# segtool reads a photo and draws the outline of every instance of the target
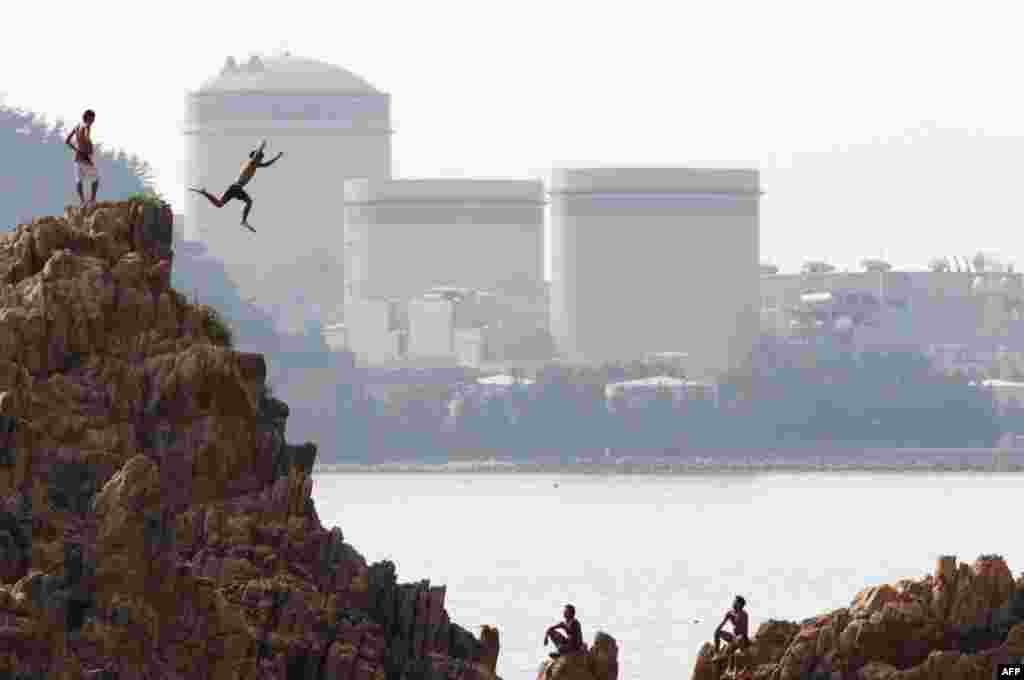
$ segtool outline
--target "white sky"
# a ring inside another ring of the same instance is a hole
[[[4,38],[0,42],[0,88],[8,103],[74,121],[87,106],[97,111],[96,140],[140,154],[155,167],[160,189],[176,201],[183,193],[181,124],[185,93],[219,70],[228,54],[241,58],[285,46],[294,53],[342,65],[392,95],[395,175],[515,177],[538,176],[557,164],[665,164],[757,162],[763,170],[762,257],[790,270],[809,257],[853,267],[862,257],[884,255],[896,265],[925,265],[933,256],[996,251],[1015,261],[1024,246],[1017,172],[1024,147],[1020,28],[1024,5],[1010,2],[685,1],[606,3],[570,0],[354,2],[182,2],[170,4],[100,0],[91,3],[58,1],[36,5],[19,2],[4,7]]]

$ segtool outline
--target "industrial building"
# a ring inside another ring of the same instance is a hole
[[[440,285],[504,293],[539,295],[544,285],[544,206],[543,183],[534,180],[418,179],[386,180],[359,179],[345,182],[344,234],[346,298],[410,298]]]
[[[431,291],[409,301],[408,308],[410,341],[409,354],[419,357],[450,357],[456,354],[456,332],[461,329],[476,329],[484,327],[493,313],[492,296],[483,296],[478,293],[464,289],[450,289],[441,291]]]
[[[346,324],[351,349],[367,363],[395,358],[445,359],[477,365],[493,354],[500,339],[499,329],[530,336],[546,323],[544,272],[543,185],[538,181],[430,179],[407,180],[360,180],[345,182],[344,252]]]
[[[709,377],[742,367],[749,358],[758,329],[759,241],[759,173],[755,170],[728,170],[685,168],[606,168],[598,169],[561,169],[554,171],[551,188],[552,251],[551,330],[560,354],[571,361],[596,362],[627,360],[658,352],[680,352],[689,355],[691,369],[696,376]]]
[[[219,196],[237,179],[241,166],[261,140],[268,139],[268,159],[281,150],[286,155],[273,167],[260,170],[246,188],[255,201],[250,221],[258,233],[253,234],[239,225],[243,204],[236,200],[219,210],[198,194],[185,192],[186,238],[203,241],[214,255],[223,260],[232,279],[265,308],[275,307],[282,315],[302,318],[304,309],[314,309],[323,315],[342,305],[343,233],[340,200],[334,212],[328,199],[340,195],[344,179],[356,177],[388,178],[392,175],[390,97],[341,67],[286,54],[252,58],[241,64],[229,56],[220,72],[187,95],[184,131],[186,143],[186,181],[189,186],[203,188]]]
[[[543,299],[516,297],[480,291],[441,288],[432,290],[408,302],[409,335],[408,356],[421,359],[447,357],[464,365],[478,367],[490,362],[510,360],[524,360],[551,357],[551,347],[547,330],[547,318]]]
[[[331,347],[351,349],[366,364],[418,359],[477,365],[555,358],[548,331],[557,336],[560,358],[587,363],[635,359],[655,352],[687,355],[687,373],[712,375],[742,366],[757,330],[759,177],[757,171],[678,168],[556,170],[551,187],[553,282],[544,282],[545,190],[538,180],[392,179],[390,96],[343,68],[286,53],[237,61],[229,56],[220,72],[185,97],[186,183],[220,195],[234,182],[250,151],[266,139],[268,158],[283,150],[283,161],[259,172],[247,188],[255,202],[251,218],[256,235],[240,227],[241,201],[219,209],[191,191],[184,202],[186,239],[201,241],[250,300],[272,312],[282,330],[301,331],[311,323],[320,324]],[[439,288],[469,291],[458,300],[436,298]],[[322,199],[341,196],[334,211]]]
[[[653,377],[612,383],[605,385],[605,399],[609,408],[614,411],[616,400],[621,397],[627,409],[645,406],[657,398],[660,392],[664,392],[671,398],[674,405],[679,405],[688,400],[703,400],[711,402],[717,407],[719,403],[719,391],[716,383],[708,381],[697,381],[680,379],[669,376],[657,376]]]
[[[1024,346],[1024,286],[1020,274],[999,272],[901,271],[821,272],[761,275],[761,331],[782,338],[836,333],[847,336],[851,346],[861,350],[900,347],[927,351],[941,364],[966,366],[975,362],[968,356],[973,353],[990,353],[1001,345],[1016,347]],[[956,361],[946,355],[956,354]]]
[[[407,307],[403,300],[379,299],[347,299],[345,307],[345,335],[347,342],[347,347],[361,362],[373,365],[387,364],[405,356],[408,338]]]

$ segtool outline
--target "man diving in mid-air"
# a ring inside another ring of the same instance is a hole
[[[236,182],[230,185],[219,199],[202,188],[198,189],[190,187],[190,190],[205,196],[215,207],[221,208],[233,199],[238,199],[246,203],[242,216],[241,225],[255,233],[255,229],[249,225],[247,219],[253,204],[253,200],[245,190],[245,186],[253,177],[257,168],[264,168],[270,166],[283,156],[283,152],[279,152],[277,156],[263,163],[264,151],[267,143],[264,139],[260,146],[249,154],[249,160],[244,163],[238,178]]]

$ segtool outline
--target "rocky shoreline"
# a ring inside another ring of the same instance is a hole
[[[192,304],[169,286],[173,218],[168,205],[109,203],[36,220],[0,238],[0,676],[25,680],[243,680],[494,680],[499,647],[497,630],[485,627],[478,638],[449,620],[444,608],[445,589],[424,581],[400,583],[393,563],[368,564],[337,528],[322,527],[310,494],[317,447],[285,443],[288,406],[268,394],[263,356],[234,352],[213,311]]]
[[[1024,575],[1015,580],[1002,556],[985,555],[970,563],[957,563],[956,556],[940,556],[932,573],[920,578],[865,588],[853,598],[851,605],[798,622],[770,620],[761,624],[746,648],[730,644],[717,654],[709,641],[701,648],[691,680],[991,680],[998,664],[1019,663],[1024,657]]]
[[[485,626],[477,636],[448,620],[444,588],[426,581],[400,582],[392,562],[368,563],[337,529],[321,525],[311,494],[317,447],[286,443],[287,405],[269,395],[263,356],[235,352],[210,310],[195,306],[168,286],[172,216],[167,206],[111,202],[22,225],[0,240],[0,677],[44,680],[497,680],[498,630]],[[760,626],[750,648],[715,654],[706,644],[696,664],[693,680],[972,680],[990,677],[995,664],[1024,658],[1024,578],[1015,581],[1001,557],[984,556],[968,566],[944,557],[928,577],[865,589],[845,608],[798,623],[770,621]],[[616,680],[619,654],[614,639],[600,632],[587,652],[544,664],[538,677],[556,680]]]

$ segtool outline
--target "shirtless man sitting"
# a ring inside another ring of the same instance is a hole
[[[571,604],[566,604],[563,611],[564,622],[560,622],[548,628],[545,634],[544,641],[545,647],[550,639],[556,647],[557,651],[549,654],[552,659],[556,659],[562,655],[582,651],[583,647],[581,625],[575,618],[575,607]],[[565,634],[560,633],[559,629],[564,630]]]
[[[721,641],[725,640],[728,644],[738,640],[744,646],[749,644],[748,629],[748,615],[744,610],[746,602],[742,596],[736,596],[732,608],[726,612],[722,621],[716,630],[714,640],[716,653],[718,653]],[[733,633],[722,630],[727,623],[732,623]]]
[[[198,189],[190,187],[190,190],[205,196],[215,207],[221,208],[233,199],[242,200],[245,204],[242,216],[241,225],[255,233],[255,229],[249,225],[247,219],[254,202],[244,188],[253,177],[256,169],[270,166],[283,156],[282,152],[278,153],[276,157],[266,162],[263,162],[266,141],[264,140],[258,148],[249,154],[249,160],[244,163],[238,178],[236,182],[230,185],[219,199],[202,188]]]

